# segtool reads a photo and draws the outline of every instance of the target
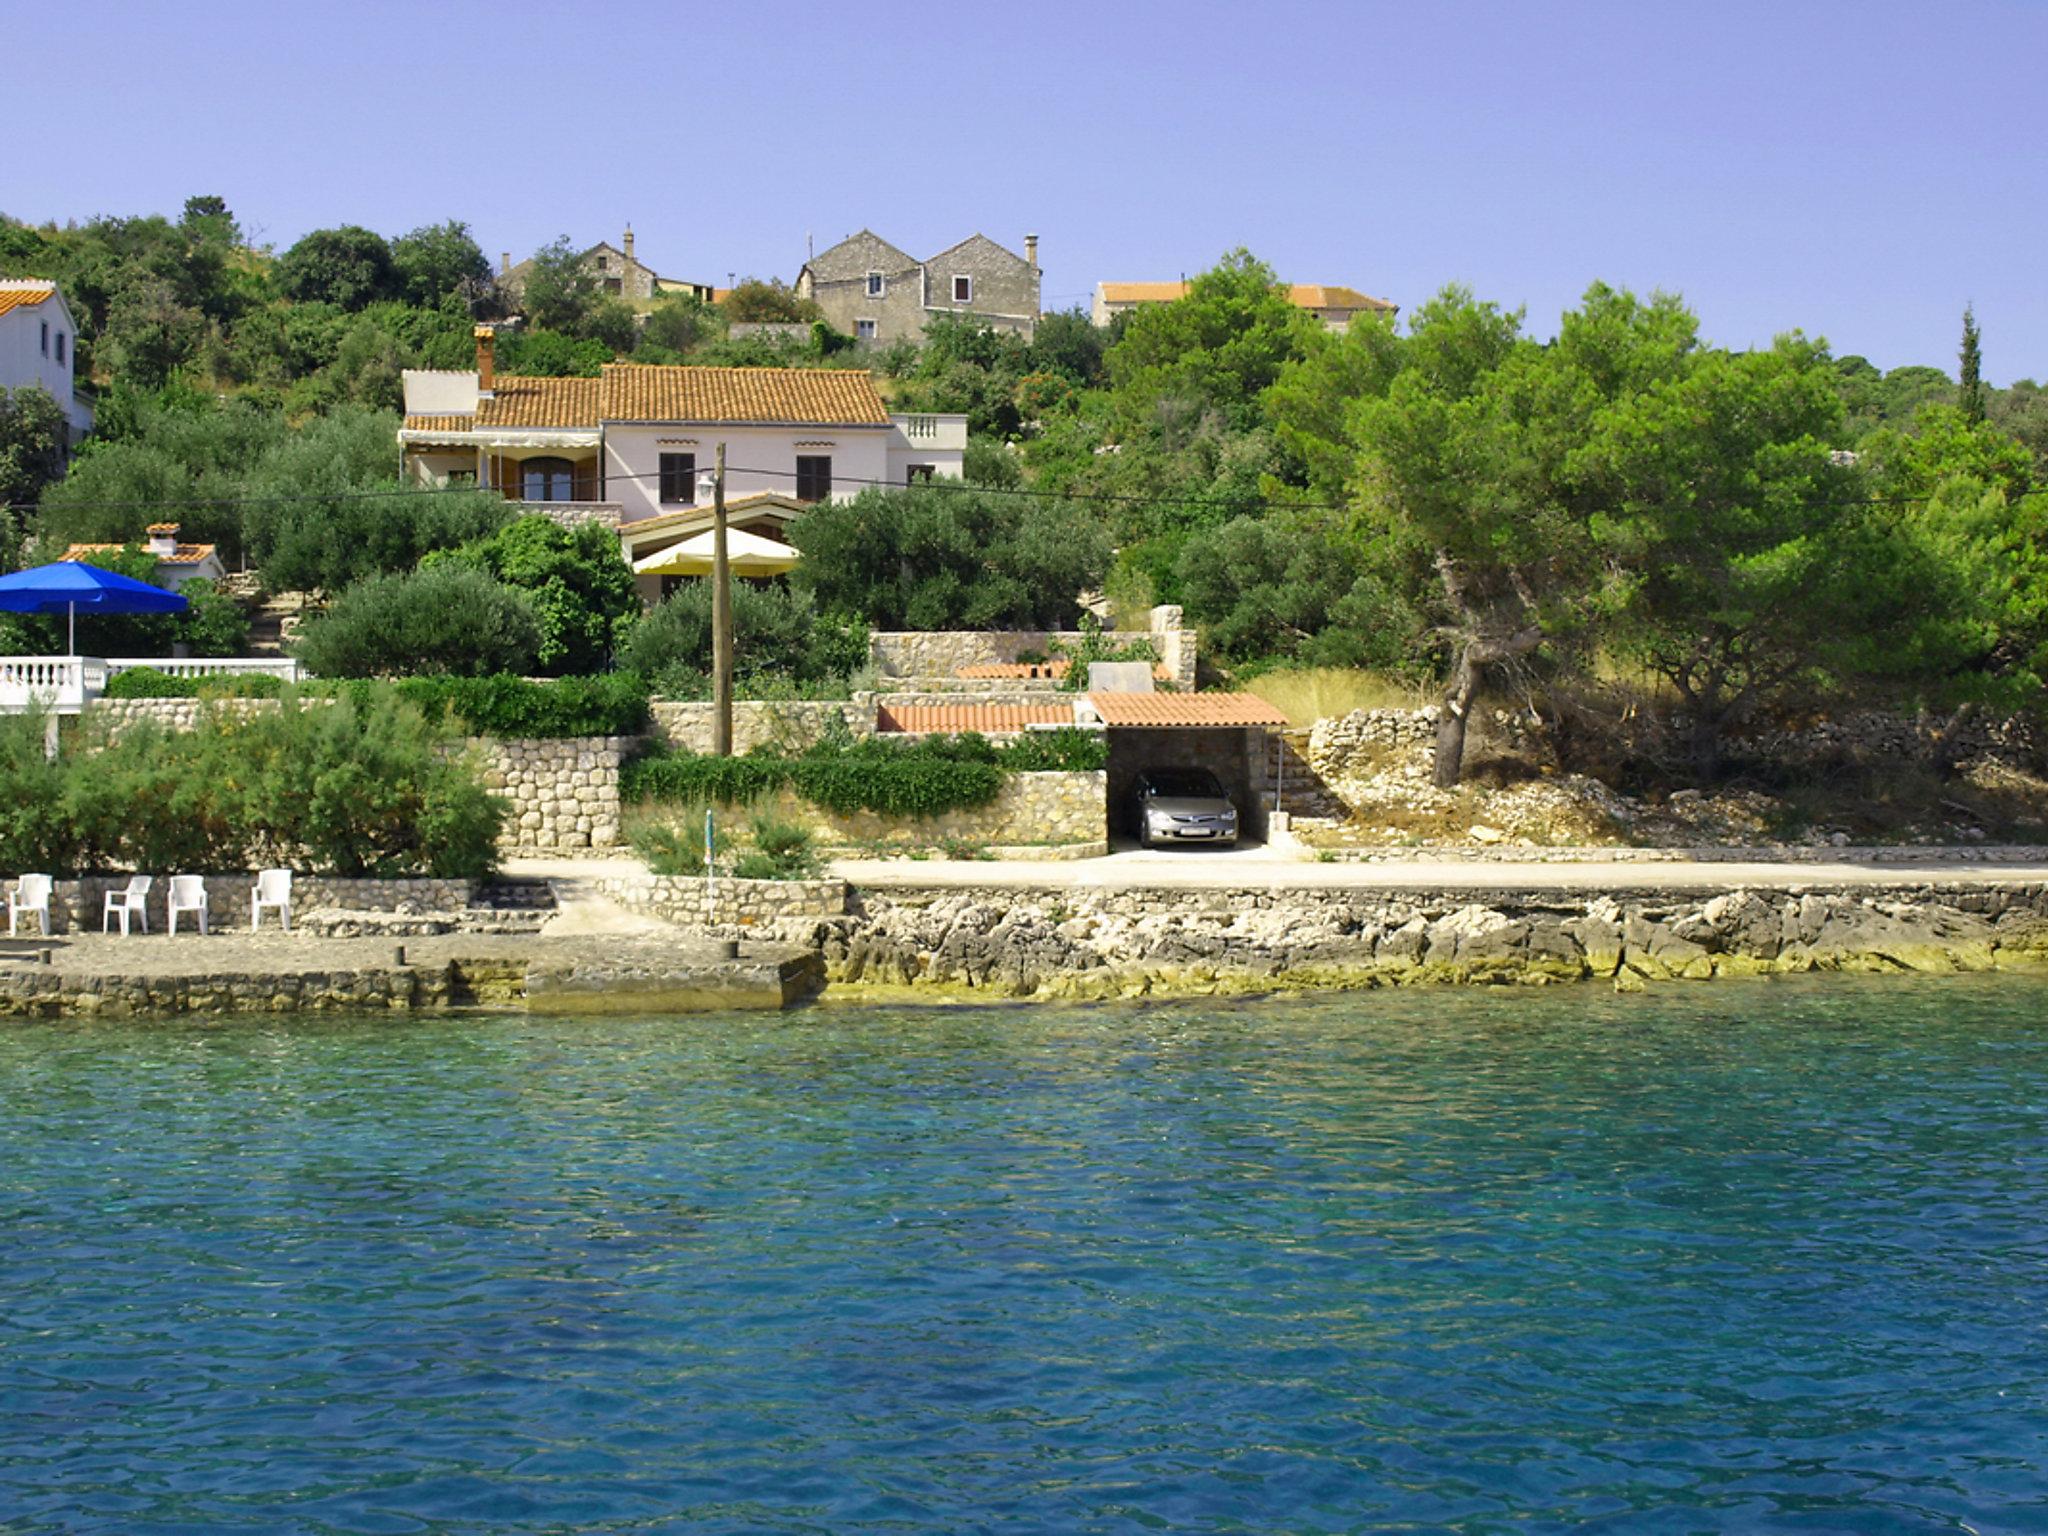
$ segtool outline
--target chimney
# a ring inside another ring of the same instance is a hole
[[[1036,273],[1038,267],[1038,244],[1039,238],[1036,233],[1026,234],[1025,241],[1025,258],[1028,266]]]
[[[630,263],[634,261],[634,236],[629,222],[625,228],[623,238],[623,254],[626,261]]]
[[[509,251],[501,251],[501,276],[509,275],[511,264]]]
[[[479,393],[483,396],[494,395],[494,329],[487,325],[477,325],[473,330]]]
[[[147,526],[147,552],[160,559],[175,557],[180,525],[172,523],[160,523]]]

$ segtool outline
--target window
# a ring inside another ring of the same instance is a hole
[[[446,485],[450,487],[474,487],[477,482],[477,472],[473,469],[466,470],[449,470],[446,479]]]
[[[573,466],[568,460],[559,458],[536,458],[525,460],[521,467],[523,499],[529,501],[570,501],[574,499],[573,482]]]
[[[66,363],[66,334],[60,331],[55,336],[55,360],[60,365]]]
[[[659,499],[662,504],[689,506],[695,504],[695,455],[691,453],[665,453],[659,454]]]
[[[872,271],[866,274],[866,295],[871,298],[882,298],[885,293],[885,279],[883,273],[876,271]]]
[[[47,357],[50,353],[50,327],[48,322],[44,320],[41,324],[40,342],[41,354]]]
[[[800,456],[796,456],[796,499],[805,502],[818,502],[829,498],[831,494],[831,458],[827,456]]]
[[[877,323],[871,319],[857,319],[855,323],[855,339],[872,341],[877,338]]]
[[[971,303],[973,298],[973,278],[968,275],[955,275],[952,280],[953,286],[953,302],[958,303]]]
[[[599,254],[596,260],[596,266],[599,272],[605,272],[609,270],[609,259],[607,255]]]
[[[906,485],[912,485],[933,480],[936,466],[929,464],[911,464],[906,466]]]

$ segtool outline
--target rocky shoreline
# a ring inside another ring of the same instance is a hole
[[[881,995],[1080,999],[1389,986],[1536,984],[1599,981],[1627,990],[1654,982],[1825,971],[1946,973],[2048,967],[2048,884],[1902,882],[1895,886],[1857,889],[1730,890],[1709,895],[1641,889],[1580,896],[1560,891],[1375,894],[1367,888],[1308,890],[1021,890],[861,893],[848,915],[819,922],[800,937],[821,949],[830,986]]]

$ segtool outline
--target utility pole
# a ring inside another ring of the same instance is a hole
[[[726,445],[723,441],[716,446],[715,460],[712,586],[714,723],[713,728],[713,754],[725,758],[732,754],[733,696],[733,642],[731,592],[726,519]]]

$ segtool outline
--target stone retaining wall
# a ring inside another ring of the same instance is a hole
[[[1099,771],[1004,774],[997,798],[986,806],[950,810],[928,818],[885,817],[865,810],[840,815],[783,792],[773,801],[776,815],[808,825],[819,840],[829,845],[933,846],[949,840],[984,846],[1099,844],[1105,839],[1107,774]]]
[[[1651,981],[1830,970],[1947,972],[2048,964],[2048,886],[1957,884],[1848,891],[1730,891],[1712,896],[1646,890],[1577,897],[1567,892],[1392,894],[1362,889],[1129,890],[1019,889],[863,892],[854,911],[815,930],[832,980],[1025,996],[1098,997],[1316,987],[1604,980],[1627,990]]]
[[[748,926],[777,919],[839,916],[847,910],[847,884],[839,879],[773,881],[721,878],[713,884],[702,877],[675,877],[640,874],[572,882],[575,888],[585,888],[621,906],[681,925],[698,926],[735,923]]]
[[[761,746],[800,751],[822,740],[837,720],[857,739],[875,734],[875,711],[873,694],[857,694],[851,701],[736,701],[733,710],[733,750],[741,755]],[[712,752],[714,706],[708,701],[655,701],[651,706],[655,736],[677,750],[705,754]]]
[[[513,739],[474,738],[469,745],[483,757],[485,785],[508,800],[512,808],[499,841],[500,851],[512,856],[555,855],[612,851],[620,846],[620,766],[639,739],[635,737]]]
[[[295,920],[320,908],[333,907],[367,911],[457,913],[470,906],[476,883],[470,880],[425,878],[374,879],[295,874],[292,898]],[[52,928],[58,934],[101,931],[107,892],[124,889],[130,876],[111,873],[55,882],[51,902]],[[204,875],[210,928],[245,927],[249,924],[254,873]],[[145,903],[150,932],[167,931],[168,874],[158,874]],[[181,932],[197,929],[191,914],[181,914]],[[34,936],[34,919],[24,919],[23,936]],[[275,914],[265,911],[266,931],[276,920]],[[16,888],[14,880],[5,882],[9,894]]]
[[[1056,642],[1073,647],[1085,637],[1072,631],[911,632],[874,631],[870,637],[870,656],[883,679],[951,679],[965,666],[1015,662],[1026,651],[1049,657]],[[1106,631],[1100,639],[1113,646],[1148,641],[1158,654],[1158,661],[1177,686],[1189,690],[1195,686],[1198,644],[1196,631],[1183,627],[1181,608],[1165,605],[1151,610],[1151,625],[1146,631]]]

